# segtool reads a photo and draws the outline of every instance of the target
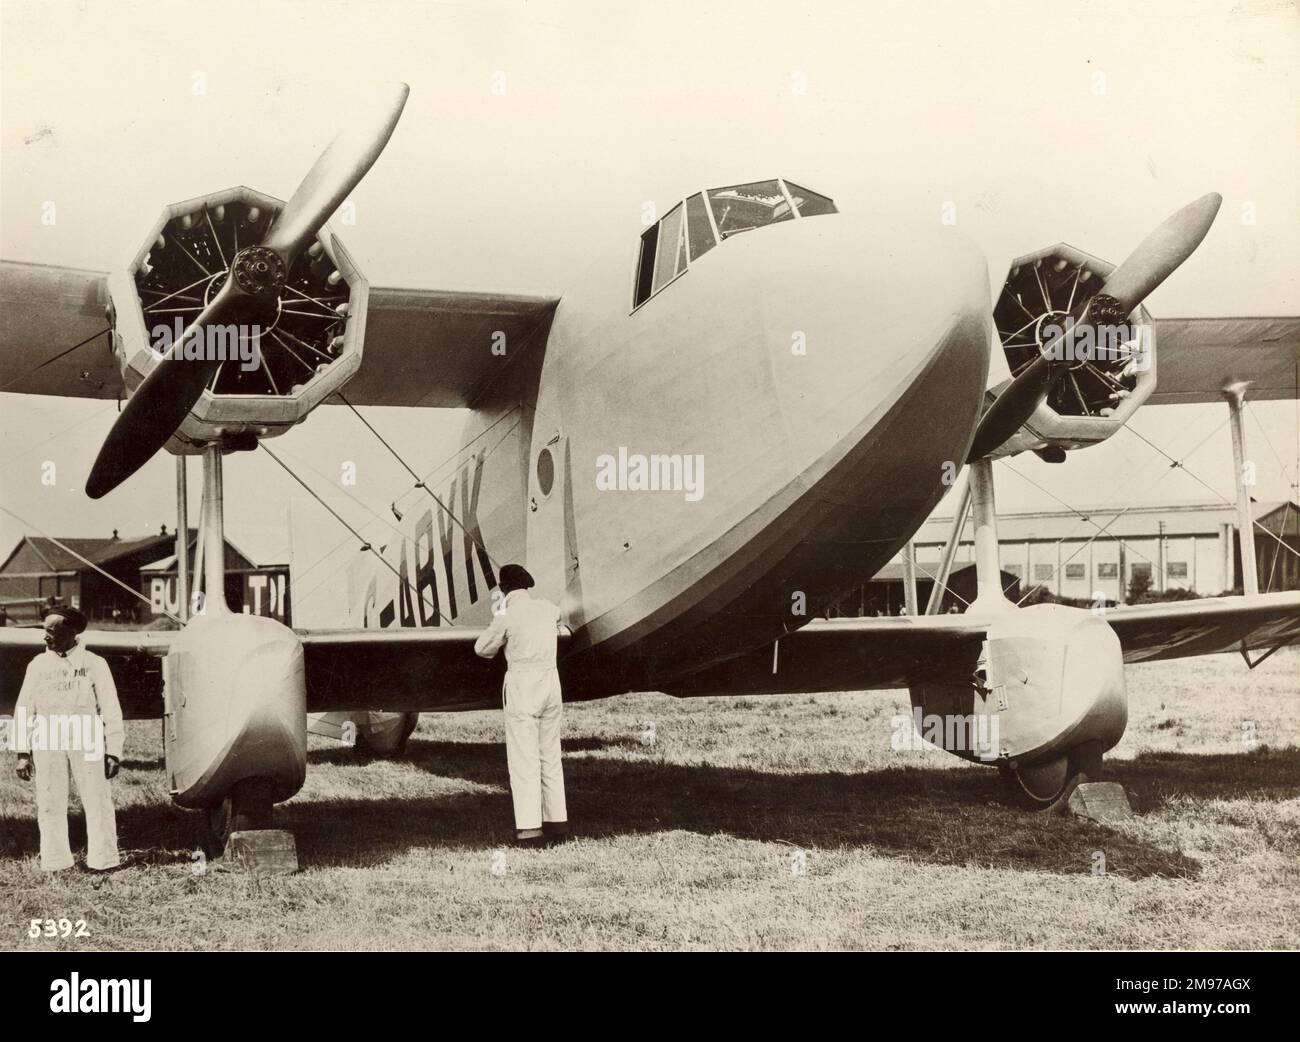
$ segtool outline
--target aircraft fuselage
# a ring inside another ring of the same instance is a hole
[[[842,214],[826,214],[756,229],[723,241],[634,311],[627,254],[602,259],[561,300],[544,347],[520,359],[468,421],[462,453],[429,484],[437,496],[404,517],[403,536],[384,551],[401,577],[376,565],[355,589],[366,625],[485,625],[492,609],[495,565],[524,560],[537,579],[539,593],[560,603],[572,631],[566,672],[581,679],[565,696],[595,697],[630,689],[672,690],[675,681],[796,629],[881,568],[930,512],[965,455],[985,388],[991,339],[987,270],[980,251],[951,229],[880,225]]]

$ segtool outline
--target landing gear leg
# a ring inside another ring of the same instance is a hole
[[[999,769],[1004,785],[1015,802],[1026,809],[1063,813],[1074,790],[1080,783],[1101,780],[1102,750],[1100,742],[1087,742],[1076,746],[1055,759],[1028,767],[1015,767],[1001,765]]]
[[[219,805],[201,811],[202,817],[201,847],[208,858],[218,858],[223,855],[232,829],[231,825],[233,818],[233,799],[228,795]]]
[[[251,778],[239,781],[219,804],[203,811],[202,848],[209,859],[222,857],[232,832],[270,829],[272,822],[272,802],[261,779]]]

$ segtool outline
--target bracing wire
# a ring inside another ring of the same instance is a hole
[[[415,481],[415,488],[424,490],[440,508],[490,561],[499,571],[500,565],[491,555],[481,541],[470,533],[452,510],[429,488],[427,484],[392,446],[339,390],[336,394],[361,422],[380,442]]]
[[[503,415],[464,445],[459,448],[435,468],[430,474],[436,473],[461,454],[472,445],[488,434],[508,418],[514,414],[515,410],[511,410]],[[500,446],[518,427],[520,421],[516,420],[484,453],[485,459],[491,456]],[[325,556],[310,566],[302,573],[304,577],[336,552],[347,542],[346,537],[328,552]],[[373,518],[382,522],[401,536],[401,532],[394,528],[390,522],[367,507]],[[314,585],[301,596],[305,597],[319,589],[328,578]],[[360,500],[350,497],[360,504]],[[404,501],[404,495],[398,502]]]
[[[420,601],[420,595],[408,578],[402,576],[400,572],[354,528],[282,460],[263,443],[259,443],[261,448],[323,507],[357,538],[361,545],[362,550],[370,552],[404,584],[411,593],[416,604]],[[450,626],[456,625],[442,613],[436,605],[430,605],[439,620]]]

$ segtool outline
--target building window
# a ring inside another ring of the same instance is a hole
[[[1002,566],[1002,570],[1019,578],[1022,574],[1022,567],[1018,564],[1006,564]]]
[[[1168,562],[1167,567],[1167,577],[1173,579],[1187,579],[1188,575],[1188,566],[1187,562]]]
[[[1072,579],[1078,580],[1086,578],[1086,566],[1082,563],[1067,563],[1065,566],[1065,578]]]
[[[1052,580],[1054,573],[1054,569],[1052,565],[1039,563],[1034,565],[1034,577],[1035,581],[1043,581]]]
[[[1118,567],[1117,563],[1111,562],[1100,562],[1097,567],[1097,577],[1101,579],[1114,579],[1118,577]]]
[[[1130,574],[1132,578],[1144,577],[1150,580],[1152,573],[1152,567],[1150,562],[1136,562],[1131,565]]]

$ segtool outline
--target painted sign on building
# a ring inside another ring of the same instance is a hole
[[[226,598],[232,611],[271,617],[287,625],[291,625],[289,584],[289,569],[285,566],[271,566],[226,572]],[[142,575],[142,591],[149,600],[150,612],[155,619],[169,614],[179,614],[178,577],[174,572]]]

